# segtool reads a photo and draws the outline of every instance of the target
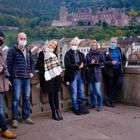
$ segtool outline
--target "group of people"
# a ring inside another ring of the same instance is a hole
[[[109,48],[108,47],[105,51],[101,51],[98,43],[95,39],[90,42],[90,49],[86,56],[86,58],[83,53],[78,50],[79,42],[78,38],[74,38],[70,43],[71,47],[65,55],[65,69],[66,67],[65,74],[65,81],[69,81],[70,83],[71,96],[73,104],[73,112],[77,115],[81,115],[81,113],[79,109],[78,99],[83,99],[84,101],[84,83],[85,81],[89,83],[90,95],[90,103],[89,108],[97,108],[97,111],[102,111],[103,99],[101,91],[101,88],[102,74],[105,79],[106,91],[106,105],[110,107],[115,107],[116,105],[116,97],[119,90],[122,86],[122,75],[123,69],[125,65],[126,59],[125,55],[123,51],[120,47],[117,47],[117,39],[113,37],[110,39],[110,43]]]
[[[62,75],[62,69],[59,63],[57,55],[58,43],[56,40],[53,40],[46,42],[42,50],[39,54],[37,59],[37,63],[35,65],[32,58],[32,54],[27,45],[27,35],[22,32],[18,34],[17,40],[17,44],[9,49],[6,58],[2,51],[2,46],[4,43],[5,37],[1,31],[0,33],[0,93],[0,127],[1,129],[0,134],[8,138],[16,138],[16,134],[15,134],[8,129],[6,121],[4,116],[3,105],[3,97],[5,92],[9,90],[9,85],[12,86],[12,124],[13,128],[17,128],[19,123],[19,113],[18,111],[21,92],[22,94],[22,122],[28,124],[34,124],[34,121],[30,117],[30,83],[31,79],[34,75],[35,67],[39,70],[40,78],[40,86],[43,93],[48,93],[49,97],[49,103],[52,113],[52,119],[57,121],[64,120],[60,112],[59,103],[59,92],[61,87]],[[106,101],[106,105],[111,107],[115,107],[116,103],[116,96],[118,91],[122,85],[122,69],[125,64],[125,56],[121,49],[117,47],[117,39],[113,37],[110,41],[110,45],[108,49],[104,52],[100,51],[99,44],[95,39],[90,42],[90,50],[86,56],[78,50],[78,47],[80,42],[78,38],[72,39],[70,43],[70,49],[66,52],[64,60],[65,64],[65,81],[68,81],[70,84],[70,89],[71,97],[73,105],[73,113],[77,115],[81,115],[79,108],[79,104],[78,100],[84,100],[85,96],[84,91],[84,85],[85,81],[89,83],[90,95],[90,108],[94,108],[97,107],[97,111],[101,111],[103,104],[103,99],[101,91],[102,72],[104,76],[106,81],[106,93],[107,97]]]

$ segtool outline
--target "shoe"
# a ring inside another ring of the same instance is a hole
[[[63,120],[63,118],[61,114],[59,109],[56,110],[57,115],[60,120]]]
[[[88,107],[88,109],[91,109],[97,107],[94,105],[90,104]]]
[[[57,111],[55,110],[53,111],[52,112],[52,119],[56,120],[57,121],[61,120],[60,119],[58,116]]]
[[[114,99],[111,103],[111,107],[116,107],[116,101]]]
[[[4,137],[10,139],[16,139],[16,134],[15,134],[9,130],[5,130],[7,131],[1,131],[0,134]]]
[[[17,128],[18,126],[18,121],[16,120],[12,120],[12,126],[13,128]]]
[[[107,99],[106,104],[106,106],[111,107],[112,107],[112,104],[110,99]]]
[[[34,124],[34,122],[31,118],[27,118],[23,120],[23,123],[28,124],[32,124],[30,125]]]
[[[102,106],[98,106],[97,109],[97,111],[102,111]]]
[[[78,110],[74,110],[73,113],[77,115],[81,115],[80,111]]]

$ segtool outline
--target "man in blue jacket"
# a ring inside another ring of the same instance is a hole
[[[12,104],[12,126],[15,128],[19,127],[18,126],[18,113],[19,101],[21,93],[23,94],[22,110],[22,114],[23,122],[30,124],[31,124],[35,123],[29,118],[30,112],[30,81],[31,77],[33,77],[34,70],[33,59],[32,59],[30,51],[28,50],[27,43],[27,35],[24,33],[22,32],[18,34],[18,43],[13,48],[9,49],[7,56],[7,62],[8,70],[11,76],[12,86],[12,99],[13,97]]]
[[[104,52],[106,62],[105,63],[105,69],[104,67],[103,71],[106,81],[107,97],[106,105],[110,107],[115,107],[116,105],[116,97],[118,92],[122,86],[122,81],[123,83],[122,77],[123,79],[122,74],[122,72],[125,65],[126,59],[126,57],[124,53],[120,47],[117,47],[117,39],[113,37],[110,40],[110,45],[108,49]]]

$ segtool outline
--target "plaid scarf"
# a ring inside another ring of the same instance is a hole
[[[44,53],[44,64],[45,72],[44,76],[46,81],[48,81],[56,77],[57,76],[59,76],[61,74],[62,70],[58,62],[58,60],[56,56],[53,52],[53,49],[47,48],[43,51]]]

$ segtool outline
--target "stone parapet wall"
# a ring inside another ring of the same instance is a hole
[[[124,76],[123,81],[123,87],[118,97],[118,100],[123,103],[133,105],[140,106],[140,68],[125,68]],[[30,96],[31,102],[31,115],[34,115],[45,112],[46,113],[50,113],[50,107],[48,103],[48,95],[46,92],[45,94],[41,92],[40,86],[39,83],[39,75],[37,72],[33,78],[32,77],[31,84],[31,98]],[[62,110],[66,110],[73,106],[72,105],[70,95],[69,86],[67,86],[63,83],[62,82],[62,87],[60,93],[59,91],[60,99],[60,107]],[[12,100],[12,95],[10,91],[5,95],[5,102],[4,109],[6,113],[7,118],[11,118],[11,109],[12,103],[11,98]],[[22,109],[21,111],[22,103],[22,97],[20,100],[20,105],[19,114],[21,117]],[[102,93],[106,93],[104,91],[104,81],[102,84]]]
[[[34,74],[36,75],[32,78],[31,83],[31,94],[30,98],[31,104],[31,116],[33,116],[37,114],[45,112],[46,113],[50,113],[50,107],[48,103],[48,93],[42,93],[41,88],[40,90],[39,79],[39,74],[37,73]],[[69,87],[62,83],[62,87],[60,93],[59,91],[60,103],[60,107],[62,110],[66,110],[72,106],[70,97],[69,88]],[[6,115],[6,117],[10,119],[11,118],[12,102],[12,92],[10,91],[6,93],[5,96],[4,108]],[[20,103],[19,111],[19,115],[21,118],[22,110],[22,98],[21,96]]]
[[[129,67],[125,68],[125,69],[123,77],[123,87],[122,89],[119,97],[119,101],[121,101],[123,103],[129,104],[131,105],[140,106],[140,68],[136,67],[138,68],[130,67]]]

